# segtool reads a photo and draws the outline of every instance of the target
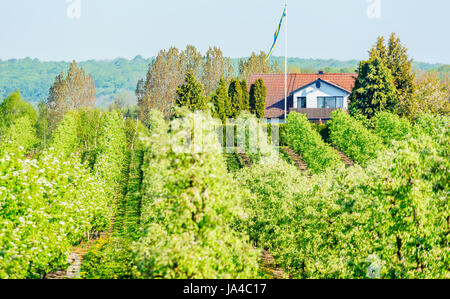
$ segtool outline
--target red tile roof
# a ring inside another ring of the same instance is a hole
[[[267,118],[280,118],[284,116],[284,83],[285,78],[284,74],[251,74],[249,81],[249,87],[258,79],[262,78],[267,89],[266,105],[265,116]],[[357,74],[353,73],[325,73],[323,74],[288,74],[287,85],[288,96],[292,92],[311,83],[312,83],[319,79],[338,86],[351,93],[356,80]],[[292,107],[292,103],[288,104],[288,106]]]

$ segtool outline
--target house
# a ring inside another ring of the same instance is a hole
[[[288,108],[288,113],[294,111],[305,114],[311,122],[327,121],[331,118],[331,114],[334,110],[341,109],[348,109],[349,97],[354,86],[358,74],[350,73],[329,74],[322,72],[315,74],[288,74],[287,80]],[[266,122],[271,123],[275,118],[280,122],[284,122],[285,96],[284,92],[285,74],[251,74],[249,81],[249,87],[258,79],[263,79],[264,83],[267,88],[265,115]]]

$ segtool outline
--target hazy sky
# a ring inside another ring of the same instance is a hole
[[[81,2],[81,14],[79,19],[68,18],[67,11],[70,0],[0,0],[0,59],[35,57],[44,60],[63,60],[110,59],[118,57],[131,58],[139,54],[145,57],[155,56],[160,49],[172,46],[183,48],[188,44],[193,44],[203,52],[211,45],[219,45],[227,56],[236,57],[248,56],[253,51],[268,51],[273,41],[273,35],[282,13],[284,0],[110,0],[72,0]],[[289,56],[307,58],[334,58],[344,60],[366,58],[368,49],[375,41],[377,36],[397,32],[409,49],[409,54],[419,61],[450,63],[450,0],[289,0]],[[381,18],[369,18],[367,12],[371,1],[381,1]],[[280,41],[273,55],[284,56],[284,32]]]

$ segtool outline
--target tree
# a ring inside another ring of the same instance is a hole
[[[176,104],[181,107],[185,107],[193,111],[198,110],[207,110],[207,103],[206,98],[204,95],[204,89],[201,83],[197,81],[192,72],[188,72],[185,77],[185,81],[184,84],[180,85],[177,90],[177,96]]]
[[[63,72],[57,76],[53,85],[50,89],[50,93],[47,102],[49,113],[49,124],[50,130],[55,129],[57,125],[62,119],[67,111],[74,110],[83,107],[94,107],[96,96],[95,84],[92,75],[87,75],[83,69],[79,67],[74,60],[70,65],[66,77]]]
[[[168,51],[164,50],[161,50],[155,60],[150,64],[146,79],[146,80],[139,80],[136,90],[136,95],[138,100],[139,118],[145,122],[148,121],[149,112],[153,109],[156,109],[162,112],[165,117],[169,117],[173,112],[173,107],[177,94],[177,88],[183,81],[185,75],[184,70],[183,56],[177,48],[172,47]]]
[[[391,73],[385,64],[382,58],[376,55],[368,60],[360,63],[358,71],[358,77],[356,80],[350,99],[351,103],[349,109],[352,115],[360,113],[370,118],[371,118],[378,112],[388,110],[386,111],[394,112],[397,110],[398,98],[396,90]]]
[[[204,60],[203,73],[200,79],[205,88],[205,94],[208,95],[212,94],[216,90],[219,80],[223,78],[225,82],[229,82],[234,73],[234,71],[229,58],[225,58],[220,48],[216,47],[210,47],[205,56]]]
[[[450,85],[445,81],[441,81],[437,72],[419,72],[416,78],[416,84],[417,86],[416,91],[413,97],[402,105],[403,113],[406,116],[411,120],[415,120],[421,113],[442,114],[448,114],[450,111]]]
[[[399,113],[403,115],[407,113],[405,109],[408,104],[413,100],[416,88],[415,81],[415,74],[413,71],[412,59],[408,58],[407,48],[402,45],[399,37],[393,32],[390,37],[387,45],[385,45],[384,37],[379,37],[376,44],[372,49],[370,53],[370,57],[373,58],[376,56],[380,57],[391,72],[397,95],[399,102]]]
[[[250,57],[246,60],[241,59],[239,63],[239,77],[243,79],[248,79],[251,74],[278,73],[279,69],[277,65],[271,65],[269,61],[265,52],[261,51],[259,55],[258,55],[253,52]]]
[[[36,125],[37,133],[37,137],[39,141],[41,149],[45,149],[47,145],[48,140],[50,136],[49,128],[48,113],[48,108],[45,102],[41,101],[38,106],[38,117]]]
[[[188,45],[185,50],[182,53],[185,72],[185,73],[192,72],[195,77],[199,78],[202,72],[203,66],[203,57],[201,53],[193,46],[192,45]]]
[[[243,111],[250,111],[249,96],[249,94],[247,80],[243,79],[240,83],[242,89],[243,99],[241,109]]]
[[[242,109],[244,101],[244,95],[240,80],[234,79],[230,83],[228,92],[231,103],[231,106],[229,107],[228,116],[232,118],[237,118],[243,110]]]
[[[213,116],[218,118],[222,120],[223,123],[225,123],[228,116],[227,111],[228,106],[231,103],[228,95],[228,91],[225,80],[223,78],[219,80],[219,85],[215,93],[212,95],[211,100],[214,106]]]
[[[28,116],[29,120],[34,124],[37,118],[37,115],[35,110],[31,104],[27,103],[23,100],[19,91],[11,93],[8,97],[6,97],[0,105],[0,115],[1,119],[0,126],[0,134],[10,126],[13,124],[16,119],[26,116]]]
[[[37,142],[36,134],[36,130],[33,122],[27,114],[23,116],[15,119],[12,124],[8,127],[6,131],[2,136],[0,146],[0,151],[14,152],[18,152],[27,153],[34,148]]]
[[[257,79],[255,83],[251,85],[250,92],[250,112],[256,115],[257,118],[264,118],[265,114],[266,97],[267,89],[262,79]]]

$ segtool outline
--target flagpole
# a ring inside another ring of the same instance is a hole
[[[287,75],[288,69],[287,71],[288,62],[287,64],[288,46],[288,15],[287,2],[285,2],[286,15],[286,19],[285,36],[285,87],[284,85],[285,93],[285,113],[284,118],[286,123],[287,117]]]

